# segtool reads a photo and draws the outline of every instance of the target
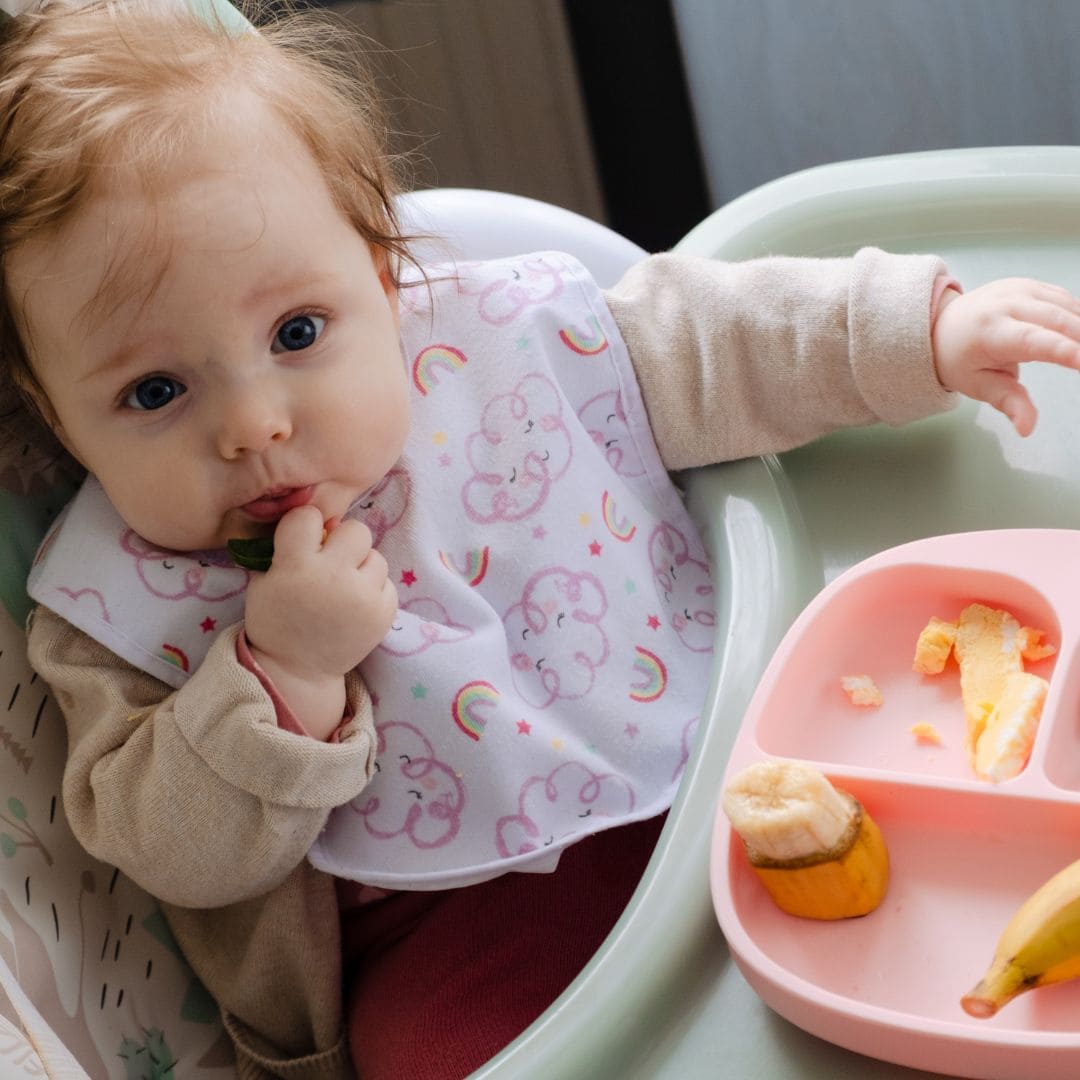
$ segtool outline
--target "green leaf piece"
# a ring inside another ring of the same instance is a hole
[[[265,571],[270,568],[274,550],[274,543],[272,537],[245,539],[229,539],[227,545],[230,556],[236,564],[246,569],[257,571]]]
[[[8,807],[13,817],[21,821],[26,820],[28,815],[24,805],[17,797],[11,797],[8,801]]]
[[[0,849],[6,857],[11,858],[16,854],[17,848],[16,842],[7,832],[0,835]]]

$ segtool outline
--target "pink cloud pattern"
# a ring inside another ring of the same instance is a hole
[[[555,385],[545,376],[534,373],[523,377],[511,392],[498,395],[486,403],[481,418],[481,427],[466,438],[465,449],[472,472],[461,491],[465,512],[472,521],[485,524],[497,521],[519,521],[537,511],[545,502],[552,486],[568,469],[572,456],[571,436],[563,419],[561,398]]]
[[[588,572],[576,572],[565,567],[549,567],[534,574],[526,583],[520,600],[504,613],[503,621],[508,643],[513,682],[522,699],[537,708],[546,708],[558,699],[577,699],[591,691],[598,669],[609,659],[609,641],[602,624],[608,609],[607,597],[600,579]]]
[[[597,774],[581,762],[567,761],[555,768],[546,776],[534,776],[525,781],[519,792],[517,813],[498,818],[495,829],[497,851],[505,858],[528,853],[556,843],[561,838],[593,829],[582,830],[583,819],[623,818],[629,816],[635,805],[635,791],[625,779],[614,774]]]
[[[388,533],[404,518],[409,505],[411,493],[411,482],[407,471],[400,467],[394,467],[386,475],[369,493],[354,504],[347,516],[363,521],[372,533],[374,547],[379,547]]]
[[[514,321],[521,313],[529,308],[552,300],[562,292],[564,270],[549,263],[540,256],[505,263],[505,276],[476,289],[470,288],[468,274],[463,274],[458,283],[459,294],[477,296],[477,307],[480,318],[491,325],[504,326]]]
[[[593,441],[613,470],[620,476],[633,478],[644,475],[646,470],[631,433],[623,407],[621,392],[611,390],[597,395],[585,403],[578,413],[579,419]]]
[[[431,743],[419,729],[406,722],[394,721],[376,726],[377,740],[376,761],[378,772],[377,781],[349,805],[349,809],[361,818],[367,831],[373,838],[383,840],[404,836],[418,849],[432,849],[451,843],[459,831],[466,798],[465,788],[452,767],[436,757]]]
[[[715,624],[714,591],[707,563],[691,557],[687,537],[675,526],[662,521],[654,529],[649,540],[649,553],[655,583],[670,612],[670,622],[683,644],[693,652],[712,652]]]
[[[120,538],[120,548],[135,560],[136,572],[144,587],[153,595],[161,599],[180,600],[191,597],[208,602],[225,601],[241,594],[246,590],[250,575],[248,571],[234,564],[224,552],[179,553],[153,546],[132,530],[126,529]]]
[[[416,597],[400,605],[390,630],[379,647],[393,656],[415,656],[438,644],[453,644],[472,636],[473,632],[471,628],[453,620],[442,603],[433,597]]]

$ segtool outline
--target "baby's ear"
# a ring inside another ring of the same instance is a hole
[[[378,277],[388,297],[396,297],[397,289],[394,278],[389,269],[385,264],[385,258],[382,266],[378,268]]]
[[[19,372],[13,378],[26,411],[39,425],[47,430],[76,461],[82,464],[68,438],[46,394],[35,377],[31,374]]]
[[[9,384],[0,389],[0,414],[5,419],[0,431],[0,490],[21,495],[35,495],[51,490],[56,484],[81,480],[86,471],[54,433],[53,427],[45,422],[38,408],[30,405],[25,394]]]
[[[50,430],[58,439],[63,440],[59,432],[60,424],[55,412],[46,394],[35,377],[31,373],[14,372],[12,379],[27,411],[40,423]]]
[[[378,277],[389,302],[396,322],[400,323],[400,313],[399,292],[394,273],[391,271],[390,260],[396,257],[387,253],[384,249],[372,247],[372,255]]]
[[[71,456],[74,460],[85,467],[74,447],[67,437],[64,428],[59,423],[49,425],[49,428],[55,438]]]
[[[378,277],[384,288],[388,291],[395,288],[394,277],[392,270],[392,261],[395,257],[383,247],[375,243],[369,243],[369,248],[372,260]]]

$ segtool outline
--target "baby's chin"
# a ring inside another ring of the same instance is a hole
[[[236,519],[225,522],[215,530],[171,530],[150,529],[145,533],[133,524],[134,529],[147,542],[162,549],[185,553],[210,552],[225,549],[230,539],[253,539],[273,536],[275,523],[259,523],[248,520]]]

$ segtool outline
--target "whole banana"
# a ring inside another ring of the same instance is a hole
[[[1007,925],[1000,938],[990,967],[976,986],[960,1000],[965,1011],[976,1018],[988,1018],[1020,993],[1030,989],[1080,977],[1080,859],[1054,875],[1024,902]]]

